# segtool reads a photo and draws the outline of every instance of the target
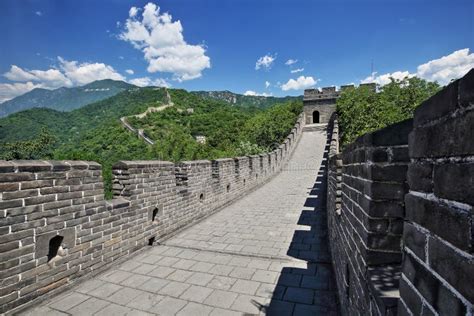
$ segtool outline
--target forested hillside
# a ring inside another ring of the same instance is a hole
[[[212,99],[217,100],[224,101],[234,106],[248,108],[259,108],[264,109],[272,106],[278,103],[293,101],[302,100],[302,96],[295,96],[277,97],[267,96],[269,97],[262,96],[246,95],[238,94],[228,91],[195,91],[191,93],[207,99]]]
[[[117,95],[70,112],[60,112],[48,109],[33,109],[13,114],[0,120],[0,159],[76,159],[97,161],[103,165],[106,190],[110,196],[111,190],[111,165],[120,160],[154,159],[176,161],[199,159],[211,159],[260,153],[269,149],[273,144],[281,142],[290,130],[302,108],[302,102],[297,101],[277,104],[265,110],[232,106],[224,101],[204,98],[184,90],[168,89],[172,101],[174,105],[160,112],[151,113],[140,119],[132,116],[145,111],[148,107],[158,107],[166,103],[166,90],[162,88],[139,88],[125,91]],[[148,136],[155,141],[155,145],[149,145],[121,125],[119,118],[124,116],[136,128],[143,129]],[[205,136],[206,142],[201,144],[196,140],[196,136]]]

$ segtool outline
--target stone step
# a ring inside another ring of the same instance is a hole
[[[305,125],[303,128],[303,132],[323,131],[326,131],[328,126],[328,124],[308,124],[310,125]]]

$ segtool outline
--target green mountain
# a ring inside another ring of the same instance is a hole
[[[191,93],[207,99],[211,99],[224,101],[233,106],[248,108],[254,107],[264,109],[272,106],[276,104],[285,102],[302,100],[302,96],[293,97],[291,96],[281,97],[277,97],[253,96],[249,96],[235,93],[228,91],[193,91]]]
[[[111,196],[112,165],[119,160],[128,160],[153,159],[174,161],[228,157],[260,153],[268,149],[271,144],[281,141],[288,133],[302,109],[302,102],[289,102],[273,106],[264,110],[255,107],[233,106],[222,100],[202,97],[184,90],[147,87],[129,89],[109,98],[90,104],[69,112],[64,112],[43,108],[35,108],[12,114],[4,118],[0,118],[0,159],[57,159],[92,160],[102,164],[107,197]],[[149,145],[122,125],[120,117],[127,117],[127,122],[135,128],[144,130],[145,134],[154,141],[155,145]],[[205,143],[198,142],[196,136],[205,136]],[[148,115],[138,115],[147,111]]]
[[[61,143],[72,141],[86,132],[102,125],[109,121],[119,122],[120,117],[142,112],[148,107],[159,105],[164,99],[166,94],[164,88],[153,88],[137,88],[126,90],[112,97],[90,104],[69,112],[61,112],[56,110],[44,108],[35,108],[15,113],[0,119],[0,143],[25,140],[34,138],[38,135],[42,128],[45,128],[58,138]]]
[[[48,108],[60,111],[70,111],[81,107],[88,104],[108,98],[128,89],[135,88],[135,86],[122,81],[111,80],[107,79],[93,82],[83,86],[70,88],[62,87],[54,90],[50,90],[38,88],[13,99],[0,104],[0,118],[13,113],[32,108]]]

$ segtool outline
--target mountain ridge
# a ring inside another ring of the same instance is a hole
[[[125,90],[137,87],[124,81],[119,81],[108,79],[91,82],[91,83],[82,86],[67,88],[69,87],[62,87],[52,90],[41,88],[36,88],[24,94],[10,100],[0,103],[0,118],[17,112],[34,108],[47,108],[62,111],[69,111],[80,108],[88,104],[96,102],[113,96]]]

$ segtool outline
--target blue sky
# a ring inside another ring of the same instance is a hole
[[[229,90],[239,93],[255,93],[279,96],[302,94],[304,88],[317,87],[374,81],[383,84],[391,76],[415,75],[445,83],[454,77],[462,76],[467,69],[474,67],[474,2],[454,0],[342,1],[299,1],[215,0],[211,1],[181,0],[144,1],[104,0],[58,1],[33,1],[1,0],[0,5],[0,27],[3,31],[1,36],[0,65],[0,102],[37,87],[51,88],[80,85],[95,79],[107,78],[122,79],[142,85],[158,84],[191,90]],[[371,62],[376,73],[371,75]],[[287,65],[290,59],[298,62]],[[256,67],[257,60],[263,61]]]

